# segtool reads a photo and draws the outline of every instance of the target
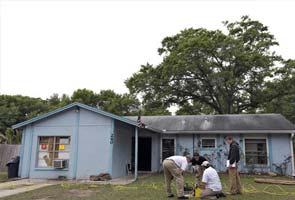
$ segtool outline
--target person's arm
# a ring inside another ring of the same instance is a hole
[[[206,172],[203,174],[201,185],[200,183],[200,189],[206,189],[206,187],[208,180],[208,176]]]
[[[231,154],[229,159],[230,163],[230,165],[234,164],[237,160],[238,154],[239,154],[239,150],[237,146],[238,145],[232,145]]]

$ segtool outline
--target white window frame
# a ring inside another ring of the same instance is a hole
[[[267,163],[265,164],[253,164],[256,166],[269,166],[269,155],[270,157],[269,152],[270,154],[269,149],[268,137],[266,136],[257,137],[253,136],[246,136],[248,137],[244,137],[243,140],[243,147],[244,157],[245,161],[244,159],[244,164],[245,166],[249,166],[246,162],[246,145],[245,140],[248,139],[265,139],[266,141],[266,145]]]
[[[163,139],[173,139],[174,141],[174,156],[176,153],[176,136],[163,136],[165,137],[161,137],[160,147],[161,145],[160,150],[160,160],[161,164],[163,162],[162,159],[163,154],[162,156],[163,150]]]
[[[217,148],[217,138],[215,137],[201,137],[200,140],[201,141],[200,146],[201,144],[200,148],[203,149],[213,149]],[[203,144],[203,139],[214,139],[215,143],[214,147],[203,147],[202,142]]]
[[[36,154],[35,169],[43,169],[45,170],[50,169],[55,170],[55,168],[53,166],[43,167],[38,166],[39,156],[39,152],[40,152],[39,148],[40,144],[40,138],[43,137],[55,137],[53,138],[60,137],[68,137],[70,141],[70,143],[68,145],[70,146],[70,150],[66,151],[69,152],[69,159],[65,159],[68,160],[68,166],[69,164],[70,166],[71,155],[71,151],[72,137],[69,135],[38,135],[37,138],[37,147]],[[54,139],[54,144],[53,148],[55,148],[56,143]],[[69,166],[68,167],[63,170],[69,170]]]

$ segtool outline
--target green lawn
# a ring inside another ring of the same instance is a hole
[[[35,200],[76,200],[80,199],[99,200],[118,200],[162,200],[167,199],[165,193],[164,186],[164,179],[162,174],[145,178],[141,178],[136,182],[126,186],[96,185],[80,185],[64,183],[56,186],[52,186],[10,197],[1,199],[2,200],[26,200],[30,199]],[[232,200],[241,200],[239,199],[248,200],[295,200],[295,186],[283,186],[264,184],[258,184],[254,182],[254,176],[242,176],[242,181],[244,189],[244,194],[236,196],[229,196],[225,199]],[[224,190],[227,191],[228,189],[227,177],[225,175],[221,175],[221,179],[223,184]],[[186,175],[185,182],[192,186],[195,178],[191,175]]]
[[[7,172],[0,172],[0,183],[3,182],[7,181]]]

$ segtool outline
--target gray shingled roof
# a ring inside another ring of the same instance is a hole
[[[295,126],[283,116],[279,114],[240,114],[238,115],[198,115],[176,116],[142,116],[143,123],[150,127],[161,130],[165,133],[232,133],[295,133]],[[138,117],[126,117],[132,120],[136,120]]]

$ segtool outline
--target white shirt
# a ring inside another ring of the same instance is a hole
[[[185,171],[188,165],[187,158],[184,156],[172,156],[165,159],[172,160],[173,160],[177,166],[183,170],[184,171]]]
[[[203,174],[202,182],[205,183],[206,183],[206,189],[208,188],[214,191],[221,191],[222,189],[222,187],[218,174],[214,168],[210,167],[206,169],[205,170]]]

